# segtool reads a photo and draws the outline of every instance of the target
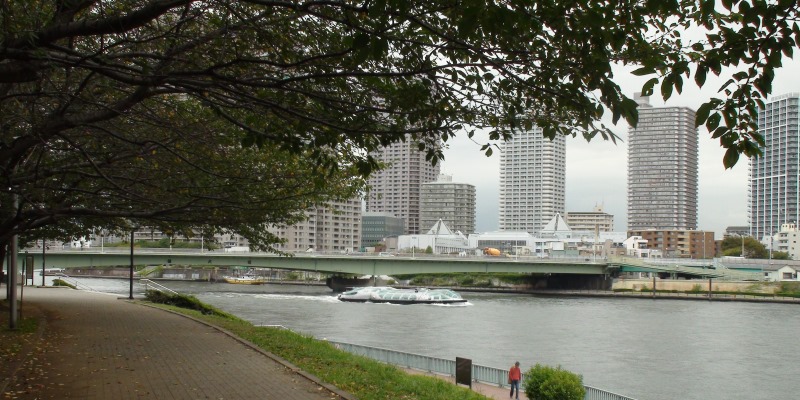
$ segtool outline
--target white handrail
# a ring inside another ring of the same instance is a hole
[[[150,290],[151,285],[154,290],[161,292],[167,292],[174,295],[179,295],[179,293],[173,290],[155,282],[149,279],[140,279],[140,283],[145,285],[145,291]]]

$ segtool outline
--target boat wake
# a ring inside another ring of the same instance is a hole
[[[329,303],[335,303],[339,300],[334,296],[319,296],[297,295],[290,295],[268,294],[259,294],[253,296],[256,298],[274,300],[302,300],[315,301]]]
[[[212,293],[206,293],[206,295],[211,296],[233,298],[242,297],[246,297],[269,300],[298,300],[315,301],[327,303],[336,303],[340,301],[334,296],[316,296],[302,295],[280,294],[256,294],[233,292],[214,292]]]

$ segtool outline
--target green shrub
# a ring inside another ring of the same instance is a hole
[[[231,315],[204,303],[203,303],[193,296],[178,294],[172,294],[154,290],[147,290],[145,293],[145,298],[149,301],[156,303],[171,305],[182,308],[196,310],[205,315],[215,315],[223,317],[232,317]]]
[[[544,400],[583,400],[585,396],[585,389],[582,383],[582,377],[566,370],[562,370],[560,366],[555,368],[539,364],[537,364],[525,373],[523,385],[524,391],[529,399]]]
[[[65,281],[61,279],[54,279],[52,285],[55,286],[64,286],[69,287],[73,289],[77,289],[76,288],[74,285],[70,284]]]
[[[702,288],[700,284],[694,284],[690,290],[687,292],[693,293],[697,293],[702,291]]]
[[[284,275],[284,280],[291,281],[295,281],[300,280],[300,274],[296,272],[289,272]]]
[[[783,295],[793,295],[800,294],[800,282],[781,282],[779,287],[776,293]]]

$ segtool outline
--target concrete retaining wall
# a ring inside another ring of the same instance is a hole
[[[712,291],[719,291],[769,293],[774,293],[779,287],[779,283],[769,282],[732,282],[712,280]],[[666,290],[689,291],[696,289],[697,284],[702,292],[708,291],[708,280],[682,280],[660,279],[656,278],[656,290]],[[630,289],[638,291],[644,288],[652,289],[653,283],[653,279],[615,279],[611,289]]]

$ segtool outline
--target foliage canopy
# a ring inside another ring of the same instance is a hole
[[[778,260],[786,260],[791,258],[787,252],[774,251],[770,254],[769,249],[763,244],[757,240],[751,237],[742,237],[728,236],[723,239],[720,246],[723,256],[741,256],[746,258],[761,259],[765,259],[770,258]]]
[[[524,390],[528,398],[542,400],[582,400],[585,396],[585,389],[582,382],[582,377],[569,371],[563,369],[559,366],[555,367],[537,364],[524,374],[524,380],[523,384]]]
[[[658,90],[664,99],[681,92],[686,81],[703,87],[708,75],[731,75],[718,96],[699,108],[697,117],[728,150],[723,163],[730,168],[741,154],[756,156],[763,141],[756,131],[755,112],[771,91],[775,67],[792,54],[800,38],[797,1],[677,0],[569,0],[486,2],[482,0],[435,0],[419,2],[392,0],[344,1],[185,0],[49,1],[0,2],[0,166],[3,181],[0,194],[0,244],[20,231],[50,237],[93,228],[144,224],[176,230],[201,224],[212,230],[232,229],[264,247],[276,239],[262,234],[264,223],[294,223],[308,205],[356,196],[363,187],[363,178],[380,166],[368,153],[392,142],[407,140],[425,150],[431,163],[443,159],[441,143],[463,131],[471,137],[475,129],[488,129],[491,141],[481,148],[489,156],[496,142],[509,139],[515,130],[541,126],[544,136],[568,135],[615,140],[612,130],[598,122],[605,113],[636,125],[636,103],[621,91],[611,70],[614,65],[638,65],[636,74],[651,76],[643,88],[645,94]],[[706,34],[695,41],[681,36],[688,29]]]

